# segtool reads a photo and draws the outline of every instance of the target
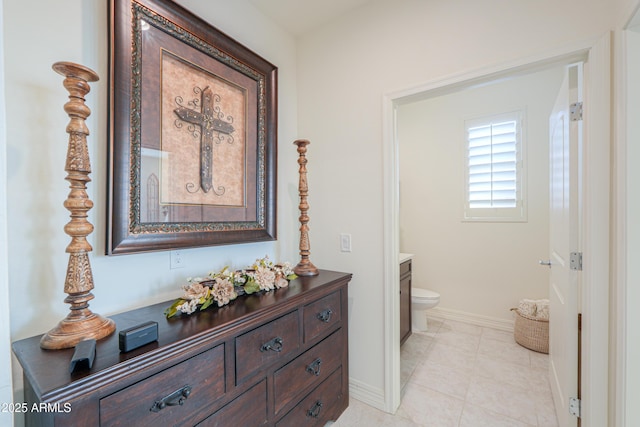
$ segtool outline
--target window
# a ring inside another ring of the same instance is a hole
[[[523,151],[522,113],[518,111],[465,122],[466,138],[466,190],[464,219],[472,221],[526,221],[526,213],[523,195]]]

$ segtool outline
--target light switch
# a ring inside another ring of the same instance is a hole
[[[185,267],[185,261],[184,254],[182,251],[178,250],[174,250],[170,252],[170,269],[174,269],[181,268]]]
[[[351,240],[351,235],[349,234],[340,234],[340,248],[341,252],[350,252],[352,251]]]

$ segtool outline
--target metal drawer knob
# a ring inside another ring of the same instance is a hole
[[[316,402],[307,412],[307,416],[313,418],[318,418],[319,416],[320,411],[323,405],[324,404],[320,401],[316,401]]]
[[[322,364],[321,358],[318,358],[306,367],[306,372],[307,372],[316,376],[319,376],[320,374],[321,362]]]
[[[327,323],[328,323],[331,317],[332,313],[333,313],[331,309],[326,309],[321,312],[317,314],[317,318],[321,321]]]
[[[277,352],[281,352],[283,347],[283,339],[279,337],[276,337],[266,343],[263,344],[260,349],[261,352],[272,351]]]
[[[186,385],[183,387],[175,391],[161,399],[154,402],[153,406],[149,410],[153,412],[158,412],[168,406],[182,406],[191,393],[193,387]]]

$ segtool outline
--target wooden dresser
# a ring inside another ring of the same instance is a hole
[[[322,270],[318,276],[298,278],[282,289],[258,295],[243,296],[221,308],[210,308],[197,314],[167,320],[162,313],[171,301],[142,308],[112,316],[118,331],[152,320],[159,323],[159,341],[126,353],[119,353],[117,333],[98,342],[92,371],[70,374],[69,366],[74,350],[43,351],[39,346],[40,336],[14,342],[13,349],[24,370],[26,426],[235,426],[323,426],[328,420],[336,420],[348,405],[348,353],[347,290],[350,274]],[[42,410],[31,411],[34,404]]]

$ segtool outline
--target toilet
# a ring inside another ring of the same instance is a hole
[[[426,310],[430,309],[437,306],[440,300],[440,294],[434,291],[413,287],[411,288],[412,298],[412,331],[427,331],[428,328]]]

